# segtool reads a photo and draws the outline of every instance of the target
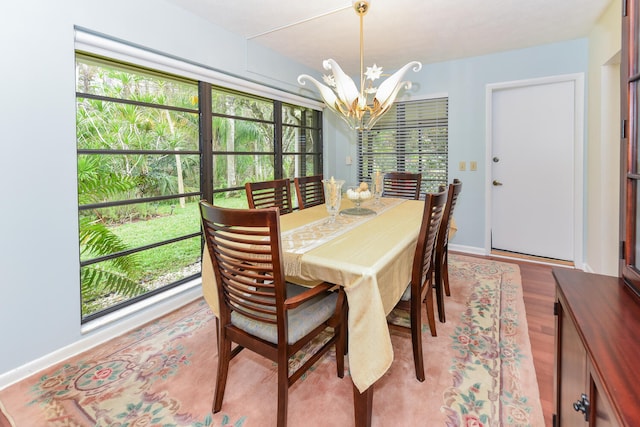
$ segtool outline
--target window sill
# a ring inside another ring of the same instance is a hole
[[[82,335],[93,333],[103,329],[110,329],[112,327],[122,332],[124,332],[160,317],[202,296],[201,282],[201,278],[197,278],[181,285],[128,306],[82,325],[80,330]]]

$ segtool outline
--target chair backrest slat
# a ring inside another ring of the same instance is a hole
[[[428,193],[425,197],[425,204],[422,221],[415,253],[412,274],[412,286],[415,286],[417,291],[422,292],[421,288],[432,265],[433,259],[433,253],[439,229],[442,219],[447,198],[447,191],[436,193]]]
[[[322,182],[322,175],[313,175],[315,176],[298,177],[294,178],[294,182],[295,186],[299,209],[303,209],[314,206],[323,204],[325,203],[323,183]]]
[[[453,214],[459,195],[462,189],[462,182],[454,178],[453,183],[449,184],[447,201],[446,203],[444,212],[437,243],[436,248],[440,250],[447,246],[450,227]]]
[[[254,209],[262,209],[272,207],[278,207],[280,210],[280,214],[286,214],[292,212],[291,183],[289,179],[279,179],[275,180],[258,182],[246,182],[245,187],[249,208]]]
[[[286,297],[284,269],[281,256],[281,246],[278,209],[274,207],[259,209],[231,209],[212,206],[204,201],[200,203],[202,220],[206,243],[212,262],[217,284],[220,315],[221,322],[229,322],[232,312],[237,312],[258,322],[269,324],[277,324],[279,318],[285,319],[283,302]]]
[[[383,178],[383,197],[393,197],[417,200],[420,198],[421,178],[421,173],[397,172],[387,172]]]

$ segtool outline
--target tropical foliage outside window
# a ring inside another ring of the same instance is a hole
[[[320,138],[321,113],[307,108],[244,95],[213,87],[212,92],[212,137],[214,176],[216,200],[217,204],[228,205],[222,200],[236,197],[243,207],[248,207],[243,185],[249,181],[263,181],[278,178],[291,178],[322,173],[322,144]]]
[[[448,184],[448,97],[404,102],[397,102],[373,128],[360,134],[358,142],[359,166],[359,181],[369,181],[376,171],[385,172],[393,171],[422,173],[421,193],[436,192],[439,186]]]
[[[321,112],[215,87],[209,83],[190,80],[78,52],[76,56],[76,69],[78,180],[82,318],[86,321],[188,281],[199,276],[202,245],[198,201],[204,199],[229,207],[247,207],[244,182],[322,173],[320,140]]]

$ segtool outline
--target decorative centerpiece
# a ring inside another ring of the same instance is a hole
[[[346,182],[343,180],[335,180],[333,176],[328,180],[322,180],[323,184],[325,199],[325,204],[327,211],[330,215],[329,219],[326,223],[335,223],[336,216],[339,211],[341,203],[342,191],[342,185]]]
[[[347,209],[342,210],[341,213],[351,215],[367,215],[376,214],[373,210],[361,207],[362,202],[367,200],[371,198],[372,194],[367,183],[362,181],[359,186],[349,186],[346,192],[346,197],[354,203],[355,207]]]

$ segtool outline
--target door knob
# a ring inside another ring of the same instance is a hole
[[[503,184],[497,180],[493,180],[493,185],[496,186],[502,186]]]
[[[492,161],[493,159],[493,163],[494,161],[495,163],[499,162],[499,157],[495,156],[497,157],[493,157]]]
[[[579,400],[573,403],[573,407],[576,412],[581,412],[584,416],[584,420],[588,422],[589,420],[589,411],[590,403],[586,394],[582,393]]]

